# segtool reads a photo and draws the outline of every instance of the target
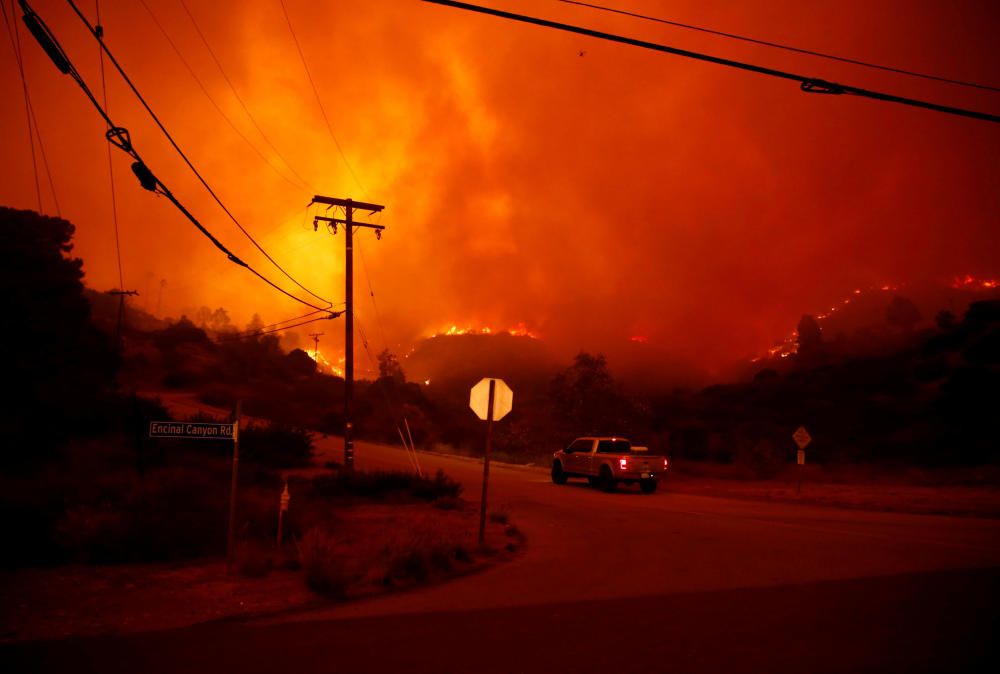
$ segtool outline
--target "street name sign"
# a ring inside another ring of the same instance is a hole
[[[236,423],[197,423],[183,422],[151,421],[149,428],[149,437],[154,438],[210,439],[235,441],[237,438]]]
[[[488,406],[490,382],[494,381],[494,393],[493,416],[494,421],[501,419],[512,410],[513,392],[503,380],[499,379],[484,378],[471,389],[470,396],[470,407],[481,420],[488,420]]]

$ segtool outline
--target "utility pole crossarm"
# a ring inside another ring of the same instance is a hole
[[[382,211],[385,206],[357,201],[350,199],[344,199],[315,195],[309,205],[316,203],[331,206],[339,206],[352,209],[366,211],[372,214]]]

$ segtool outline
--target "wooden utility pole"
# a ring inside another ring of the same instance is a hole
[[[353,343],[353,239],[354,227],[366,227],[374,230],[377,238],[381,238],[381,233],[385,226],[370,223],[355,222],[353,218],[355,209],[374,214],[382,211],[385,206],[357,201],[316,195],[311,203],[325,204],[330,209],[336,207],[342,210],[344,218],[321,216],[314,217],[314,231],[321,222],[332,228],[332,233],[336,234],[338,224],[344,225],[345,235],[345,315],[345,351],[344,444],[344,457],[345,467],[350,470],[354,468],[353,431],[351,408],[353,393],[354,364]]]
[[[314,355],[313,359],[318,363],[318,349],[319,337],[324,335],[325,333],[319,332],[321,333],[312,333],[308,335],[314,339]]]
[[[125,300],[126,296],[137,296],[140,294],[135,290],[127,290],[120,289],[108,291],[108,294],[119,297],[119,305],[116,328],[116,342],[121,348],[121,336],[124,318],[125,308]]]

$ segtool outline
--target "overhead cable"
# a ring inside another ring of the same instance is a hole
[[[211,233],[172,193],[165,184],[156,177],[144,162],[132,143],[128,132],[125,128],[117,126],[73,65],[55,37],[41,18],[31,7],[27,0],[18,0],[24,12],[23,20],[32,33],[60,71],[69,75],[78,85],[107,124],[109,129],[106,134],[107,140],[133,158],[132,170],[140,182],[143,188],[165,197],[218,249],[225,254],[230,261],[245,268],[263,281],[288,297],[313,309],[324,310],[329,307],[320,307],[289,292],[261,274],[234,254]],[[70,2],[79,15],[79,10]],[[85,17],[80,16],[86,22]]]
[[[77,6],[74,0],[66,0],[88,30],[99,43],[102,49],[116,69],[174,149],[220,207],[238,228],[264,256],[275,267],[298,287],[317,299],[328,304],[328,300],[320,296],[304,286],[280,265],[256,240],[228,208],[216,193],[180,147],[155,113],[104,42],[102,37]],[[26,0],[21,0],[22,7],[27,5]]]
[[[312,75],[299,42],[292,23],[283,0],[279,0],[281,7],[298,54],[317,102],[329,134],[342,160],[356,184],[361,189],[363,193],[367,192],[347,158],[340,143],[335,134]]]
[[[111,202],[118,276],[119,276],[119,290],[125,291],[122,257],[121,252],[118,214],[111,143],[107,147],[107,153]],[[104,58],[104,53],[100,46],[98,48],[103,106],[105,110],[109,111]],[[103,26],[101,22],[100,5],[100,0],[95,0],[96,26],[103,36]],[[121,321],[121,317],[124,306],[124,294],[121,294],[119,305],[119,326]]]
[[[297,182],[284,174],[273,163],[236,125],[211,94],[204,83],[195,71],[145,0],[140,1],[149,16],[193,79],[214,108],[236,135],[240,137],[268,167],[273,173],[297,189],[303,189],[307,191],[313,191],[303,182]]]
[[[927,109],[943,113],[1000,123],[1000,116],[986,113],[873,91],[811,77],[681,49],[661,44],[549,20],[451,0],[422,0],[429,3],[460,9],[590,37],[684,57],[777,78],[799,82],[801,90],[808,93],[843,95],[851,95]]]
[[[43,212],[38,165],[35,150],[33,124],[34,119],[30,102],[30,98],[24,70],[17,25],[8,21],[6,9],[6,4],[3,4],[3,16],[14,53],[22,86],[23,95],[27,125],[27,135],[30,148],[38,212]]]
[[[774,48],[802,54],[899,74],[961,86],[999,92],[1000,88],[987,85],[927,74],[909,70],[882,65],[869,62],[806,49],[688,24],[578,0],[556,0],[561,3],[579,6],[601,11],[668,25]]]
[[[253,332],[243,333],[239,336],[246,337],[257,337],[306,325],[325,320],[332,320],[341,316],[344,312],[331,312],[329,315],[304,321],[290,325],[269,329],[263,329]]]
[[[180,4],[194,27],[196,32],[213,60],[246,116],[265,142],[300,183],[309,191],[315,191],[302,176],[297,173],[288,161],[276,147],[261,127],[226,72],[219,59],[184,0],[179,0]]]

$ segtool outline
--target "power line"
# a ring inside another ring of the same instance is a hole
[[[609,41],[675,55],[778,78],[799,82],[801,90],[808,93],[845,95],[851,95],[927,109],[939,112],[1000,123],[1000,116],[893,95],[827,81],[819,78],[815,78],[681,49],[662,44],[645,41],[577,26],[451,0],[422,0],[426,2],[484,14]]]
[[[55,209],[57,216],[61,217],[61,210],[50,166],[48,160],[40,128],[34,108],[29,97],[29,109],[33,124],[35,136],[39,146],[39,152],[42,159],[42,163],[53,200]]]
[[[651,16],[578,0],[556,0],[562,3],[580,6],[600,11],[617,14],[719,36],[788,51],[827,59],[894,73],[967,87],[1000,92],[1000,88],[991,86],[882,65],[869,62],[763,40]]]
[[[273,328],[275,327],[282,326],[288,323],[292,323],[315,315],[318,313],[331,313],[327,310],[314,310],[305,314],[281,321],[264,325],[259,328],[244,332],[256,332],[260,330]]]
[[[302,182],[296,182],[281,172],[265,154],[238,128],[230,117],[225,112],[208,90],[203,82],[183,55],[179,48],[167,32],[145,0],[139,0],[152,20],[186,69],[198,85],[200,89],[215,109],[229,126],[257,155],[277,176],[298,189],[309,190],[309,186]]]
[[[18,28],[14,17],[13,23],[8,19],[6,3],[0,0],[0,7],[14,54],[22,84],[27,115],[29,140],[32,158],[33,172],[35,179],[38,208],[39,212],[43,211],[41,196],[40,182],[34,145],[36,140],[57,216],[61,217],[61,210],[41,131],[30,95],[23,63],[23,56],[20,44]],[[16,18],[16,8],[11,0],[11,15]]]
[[[264,256],[273,265],[297,286],[320,301],[330,304],[328,300],[308,289],[292,276],[264,249],[226,206],[180,147],[141,94],[97,32],[77,6],[73,0],[68,0],[69,4],[85,26],[98,42],[111,62],[172,146],[216,202],[239,229]],[[268,279],[261,276],[262,280],[271,283]],[[314,305],[308,304],[314,308],[319,308]],[[21,0],[25,5],[27,0]],[[251,268],[252,273],[258,273]]]
[[[280,5],[290,33],[300,59],[329,134],[343,162],[359,189],[367,196],[367,190],[358,177],[341,146],[335,134],[319,93],[318,88],[312,76],[286,6],[284,0],[279,0]],[[369,289],[370,296],[385,348],[388,348],[383,325],[378,309],[370,275],[359,240],[358,247],[361,257],[362,266]],[[382,212],[379,211],[377,223],[381,223]]]
[[[125,288],[123,277],[123,269],[120,242],[119,225],[111,145],[107,144],[108,169],[114,231],[114,235],[119,283],[119,290],[124,292]],[[106,82],[106,76],[103,50],[98,46],[103,105],[105,110],[109,110]],[[100,6],[100,0],[95,0],[95,7],[97,27],[103,38],[103,27],[101,23]],[[119,324],[120,326],[124,303],[125,295],[121,293],[119,308]]]
[[[12,24],[7,17],[5,4],[3,15],[15,56],[22,86],[26,118],[28,126],[28,134],[36,193],[38,212],[43,212],[39,174],[34,144],[33,119],[27,83],[25,75],[17,25],[16,21]],[[13,4],[14,0],[10,0],[12,12],[16,17],[16,10]]]
[[[287,24],[302,64],[326,125],[327,130],[341,158],[353,179],[362,192],[366,194],[367,190],[358,177],[346,156],[335,134],[312,75],[299,42],[285,5],[284,0],[279,0]]]
[[[263,130],[230,79],[221,63],[184,0],[179,0],[180,4],[190,20],[200,38],[233,94],[246,115],[267,145],[271,148],[295,177],[308,189],[312,190],[307,181],[298,174],[287,160],[272,142]]]
[[[330,315],[300,322],[282,327],[270,329],[262,329],[255,332],[245,333],[241,334],[242,337],[257,337],[311,324],[319,321],[328,320],[332,320],[340,316],[344,312],[332,312]]]
[[[132,143],[128,131],[116,125],[98,100],[40,16],[31,8],[27,0],[20,0],[24,14],[23,18],[27,26],[59,71],[70,76],[78,85],[110,128],[106,134],[108,140],[135,160],[131,168],[144,189],[166,197],[203,235],[233,263],[243,267],[263,281],[288,297],[313,309],[326,310],[292,294],[261,274],[234,254],[223,244],[176,198],[165,184],[156,177],[144,162]],[[94,35],[94,30],[73,2],[69,0],[70,5]],[[111,54],[106,51],[112,62],[117,64]]]

